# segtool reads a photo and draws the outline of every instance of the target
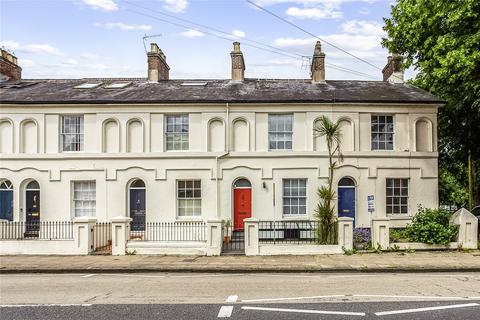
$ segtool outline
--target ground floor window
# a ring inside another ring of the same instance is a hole
[[[177,180],[177,192],[178,214],[179,217],[196,217],[201,216],[201,180]]]
[[[409,186],[408,179],[402,178],[386,178],[386,214],[408,214],[408,206]]]
[[[74,181],[73,184],[73,199],[74,213],[75,217],[80,217],[85,216],[94,217],[96,214],[96,181]]]
[[[283,179],[283,215],[306,215],[306,187],[307,179]]]

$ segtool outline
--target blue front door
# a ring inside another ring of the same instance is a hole
[[[338,189],[338,216],[341,217],[350,217],[354,219],[355,219],[355,188],[353,187],[342,187]],[[354,221],[354,225],[355,227],[355,223]]]
[[[11,221],[13,220],[13,191],[11,190],[1,190],[0,193],[0,219]]]

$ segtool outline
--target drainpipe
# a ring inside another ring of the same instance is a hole
[[[219,163],[221,158],[223,158],[229,154],[229,136],[230,138],[229,131],[229,105],[230,104],[226,103],[226,111],[225,140],[226,152],[220,155],[216,156],[215,160],[216,166],[216,178],[215,176],[216,184],[216,217],[220,219],[220,213],[219,192]]]

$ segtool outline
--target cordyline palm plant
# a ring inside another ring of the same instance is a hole
[[[329,163],[328,184],[320,186],[317,192],[319,199],[315,212],[319,226],[317,230],[318,240],[321,244],[330,244],[336,242],[335,232],[336,228],[335,227],[336,222],[334,202],[336,198],[336,194],[333,188],[333,181],[334,171],[339,163],[343,162],[343,156],[341,150],[341,119],[334,122],[325,116],[322,116],[314,129],[315,135],[319,137],[324,137],[327,145],[329,157]]]

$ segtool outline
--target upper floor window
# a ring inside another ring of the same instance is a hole
[[[69,115],[62,117],[61,132],[61,137],[62,151],[84,151],[84,119],[83,115]]]
[[[307,179],[283,179],[283,215],[306,215],[306,201],[307,197],[306,190]]]
[[[289,114],[283,115],[268,115],[269,146],[269,150],[292,150],[293,121],[293,115]]]
[[[394,131],[393,116],[389,115],[371,115],[371,140],[372,150],[393,150]]]
[[[189,150],[189,120],[188,113],[184,115],[167,115],[166,118],[165,140],[166,142],[166,150]]]
[[[408,179],[402,178],[386,178],[386,214],[408,214],[408,202],[409,188]]]
[[[196,217],[201,216],[201,180],[177,180],[177,191],[178,213],[178,217]]]

